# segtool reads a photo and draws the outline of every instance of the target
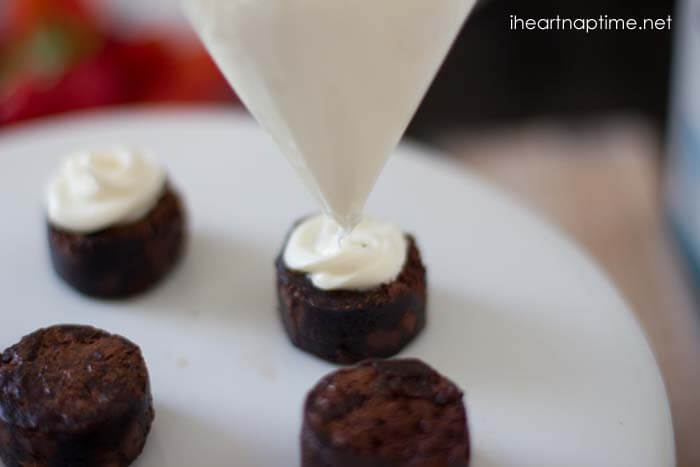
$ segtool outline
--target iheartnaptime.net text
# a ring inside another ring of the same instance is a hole
[[[613,31],[618,30],[641,31],[655,31],[670,30],[673,16],[669,15],[665,18],[645,18],[641,19],[631,18],[620,18],[610,17],[605,13],[596,18],[573,18],[557,16],[548,18],[523,18],[511,13],[510,18],[510,30],[535,31],[582,31],[586,33],[597,31]]]

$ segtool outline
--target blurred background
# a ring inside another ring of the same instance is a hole
[[[538,118],[569,118],[574,124],[586,118],[614,112],[634,113],[644,117],[662,131],[666,121],[670,71],[672,31],[598,31],[589,34],[575,31],[513,31],[508,27],[510,14],[523,18],[573,17],[596,18],[601,14],[619,18],[665,18],[672,13],[672,1],[597,0],[562,2],[555,0],[482,0],[466,26],[412,125],[410,134],[426,139],[457,127],[480,129],[519,123]],[[0,124],[4,125],[34,117],[78,108],[139,102],[236,101],[182,16],[177,0],[3,0],[0,4]]]
[[[564,229],[597,259],[638,314],[656,352],[670,395],[676,433],[679,466],[700,466],[700,446],[694,441],[700,427],[700,327],[695,309],[699,283],[692,273],[700,251],[700,1],[642,0],[486,0],[478,4],[410,127],[408,135],[438,147],[460,164],[499,184],[514,197]],[[0,136],[33,119],[77,110],[130,105],[162,106],[211,104],[241,106],[183,18],[176,0],[0,0]],[[542,31],[510,30],[509,17],[548,18],[558,15],[574,18],[597,18],[603,14],[616,18],[673,18],[672,28],[651,31]]]

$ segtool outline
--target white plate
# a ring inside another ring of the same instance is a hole
[[[8,346],[38,327],[65,322],[91,324],[129,337],[141,346],[149,367],[157,415],[146,449],[136,465],[143,467],[235,466],[240,467],[298,466],[298,440],[303,396],[321,376],[335,368],[290,346],[276,315],[273,261],[285,233],[295,219],[314,210],[315,206],[270,139],[248,117],[215,109],[86,115],[7,132],[0,136],[2,237],[0,243],[0,292],[3,297],[0,347]],[[665,390],[652,353],[635,319],[618,294],[591,261],[561,235],[476,178],[410,145],[390,160],[370,200],[368,212],[393,219],[417,236],[429,273],[429,327],[401,356],[421,357],[458,383],[465,391],[474,450],[473,467],[535,466],[540,467],[669,467],[674,465],[673,435]],[[81,297],[55,278],[47,257],[42,201],[44,181],[61,156],[77,148],[98,147],[115,143],[127,143],[152,149],[166,163],[191,212],[191,242],[188,256],[175,273],[153,292],[124,303],[106,303]]]

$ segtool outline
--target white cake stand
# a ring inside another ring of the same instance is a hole
[[[215,109],[180,111],[137,111],[85,115],[6,131],[0,136],[2,240],[0,244],[0,292],[3,298],[0,347],[7,347],[35,328],[63,322],[91,324],[125,335],[141,345],[150,370],[157,415],[147,446],[137,465],[143,467],[277,467],[298,465],[298,442],[302,401],[307,390],[334,367],[292,348],[278,322],[275,307],[273,260],[287,229],[295,219],[316,209],[310,198],[271,140],[250,120],[241,114]],[[474,450],[473,467],[670,467],[674,465],[673,435],[666,392],[653,356],[635,317],[597,267],[568,239],[482,181],[416,147],[406,146],[391,158],[368,205],[368,213],[392,219],[416,235],[428,267],[430,289],[429,324],[423,335],[400,356],[420,357],[457,382],[465,390]],[[100,302],[79,296],[54,277],[47,257],[42,199],[45,180],[62,155],[78,148],[98,148],[117,143],[150,148],[165,162],[191,213],[191,243],[187,259],[165,283],[150,293],[126,302]]]

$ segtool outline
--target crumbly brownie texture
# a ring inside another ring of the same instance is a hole
[[[408,242],[407,259],[399,276],[392,282],[367,291],[335,290],[328,291],[316,288],[304,273],[288,269],[283,258],[284,247],[276,261],[279,310],[285,328],[293,344],[299,348],[331,362],[347,364],[373,357],[389,357],[395,355],[424,329],[426,321],[426,272],[413,236],[407,236]]]
[[[39,330],[25,337],[18,343],[4,351],[0,363],[0,457],[7,467],[127,467],[141,453],[154,416],[148,373],[139,348],[124,338],[87,326],[62,325]]]
[[[174,266],[182,255],[186,234],[186,218],[184,209],[178,194],[167,185],[156,206],[142,219],[133,223],[113,227],[94,233],[86,234],[74,233],[61,230],[48,223],[48,239],[52,263],[58,275],[77,290],[87,295],[102,298],[124,298],[144,291],[164,277]]]
[[[397,360],[367,360],[356,367],[337,371],[323,378],[308,395],[305,404],[301,442],[303,467],[464,467],[468,465],[470,446],[462,392],[451,382],[419,360]]]

